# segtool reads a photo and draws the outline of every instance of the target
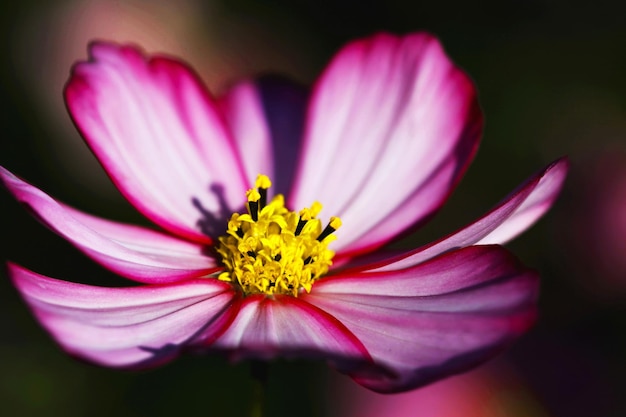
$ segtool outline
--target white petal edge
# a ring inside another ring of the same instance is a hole
[[[237,296],[229,285],[213,279],[197,279],[169,285],[122,288],[103,288],[57,280],[40,275],[14,264],[9,264],[9,272],[14,284],[41,324],[68,353],[103,366],[131,368],[141,368],[161,364],[172,359],[190,345],[206,345],[216,338],[232,320]]]
[[[57,201],[37,188],[20,179],[4,168],[0,166],[0,179],[19,202],[28,206],[39,220],[69,241],[79,249],[96,261],[119,275],[144,283],[165,283],[208,274],[218,269],[216,261],[207,255],[203,245],[192,242],[188,242],[166,234],[145,228],[111,221],[87,214]]]
[[[234,359],[252,358],[271,359],[276,357],[323,358],[333,362],[340,361],[350,364],[369,361],[369,355],[360,342],[339,322],[333,317],[311,305],[291,296],[275,296],[271,298],[261,295],[245,297],[238,315],[228,329],[213,343],[212,348],[229,351]]]
[[[468,77],[452,64],[435,38],[427,34],[418,33],[400,37],[384,34],[353,42],[339,52],[325,71],[313,90],[299,172],[289,200],[291,207],[305,207],[318,200],[325,206],[321,216],[340,216],[344,225],[336,233],[338,238],[332,248],[340,253],[369,251],[434,214],[455,186],[475,152],[481,132],[482,120],[474,88]]]
[[[567,173],[569,163],[566,158],[562,158],[552,163],[524,183],[481,218],[453,233],[437,241],[396,257],[358,268],[370,271],[391,271],[409,267],[425,261],[447,251],[458,248],[481,244],[504,244],[520,234],[540,219],[553,204],[561,189]]]
[[[381,392],[396,392],[405,391],[469,369],[494,356],[529,328],[535,321],[538,278],[536,273],[523,267],[503,248],[496,246],[474,246],[448,253],[417,266],[399,271],[339,276],[320,281],[303,300],[320,308],[339,320],[360,340],[371,355],[374,365],[366,372],[348,372],[356,381],[370,389]]]
[[[229,133],[213,100],[195,73],[182,63],[162,56],[147,58],[137,48],[98,42],[90,45],[90,60],[76,64],[65,89],[65,98],[71,116],[88,144],[122,194],[146,216],[167,230],[184,237],[206,243],[210,242],[208,227],[224,219],[243,205],[248,185]]]

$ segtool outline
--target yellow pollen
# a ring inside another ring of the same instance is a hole
[[[261,194],[255,189],[250,189],[252,190],[248,190],[246,194],[249,202],[257,202],[260,200],[261,196]]]
[[[332,216],[330,220],[329,224],[333,229],[337,230],[342,224],[342,223],[339,217]]]
[[[284,205],[284,197],[279,194],[266,204],[266,192],[272,183],[267,176],[259,175],[255,183],[256,189],[247,191],[248,207],[248,214],[233,213],[229,222],[226,235],[220,237],[217,252],[221,255],[225,270],[218,278],[238,285],[245,294],[288,294],[296,297],[301,291],[309,292],[314,282],[326,274],[332,263],[334,252],[328,249],[328,244],[336,238],[332,233],[342,225],[339,217],[331,217],[330,223],[323,229],[320,220],[316,218],[323,206],[316,201],[310,208],[305,208],[298,213],[288,210]]]
[[[258,175],[258,176],[255,182],[255,187],[257,188],[268,189],[270,188],[272,184],[270,178],[265,175]]]

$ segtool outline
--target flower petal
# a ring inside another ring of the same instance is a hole
[[[548,210],[555,200],[564,182],[568,167],[568,162],[565,157],[554,162],[538,173],[530,178],[485,215],[476,221],[454,233],[440,240],[393,258],[378,262],[376,266],[370,265],[361,268],[373,271],[382,271],[397,270],[417,264],[452,249],[478,244],[503,244],[514,238],[532,225]]]
[[[368,373],[351,373],[358,383],[376,391],[393,392],[411,389],[443,377],[466,370],[492,357],[527,329],[534,322],[538,280],[537,274],[523,267],[504,249],[498,246],[474,246],[448,253],[420,265],[399,271],[330,277],[319,282],[302,299],[329,313],[345,325],[365,346],[379,370],[370,369]]]
[[[509,217],[490,233],[479,240],[476,244],[482,245],[493,244],[504,244],[513,239],[530,227],[547,212],[554,202],[559,194],[565,180],[568,169],[569,163],[565,157],[551,164],[535,177],[538,181],[536,185],[530,194],[514,212]],[[529,187],[528,182],[521,187],[524,188]]]
[[[158,364],[173,359],[185,346],[209,343],[221,333],[231,320],[238,303],[233,302],[237,296],[229,285],[214,279],[198,279],[170,285],[123,288],[102,288],[56,280],[34,273],[16,265],[8,265],[14,283],[40,322],[66,351],[81,358],[106,366],[139,368]]]
[[[216,261],[205,254],[203,245],[186,241],[149,229],[106,220],[82,212],[58,202],[40,190],[18,178],[0,166],[0,179],[14,196],[22,203],[28,206],[42,222],[67,239],[79,249],[104,266],[121,275],[145,283],[165,283],[208,274],[219,269]]]
[[[230,350],[236,359],[247,358],[256,358],[269,359],[277,356],[286,357],[304,357],[325,358],[331,361],[341,359],[347,363],[369,361],[369,355],[360,342],[337,320],[313,306],[291,296],[275,295],[272,299],[262,295],[246,296],[238,315],[231,325],[212,346],[218,349]]]
[[[346,252],[359,252],[371,250],[413,225],[424,221],[436,212],[454,187],[475,153],[482,127],[482,118],[473,85],[465,74],[450,62],[438,41],[428,34],[414,34],[403,37],[382,34],[354,42],[338,53],[314,89],[310,107],[300,170],[290,200],[292,207],[308,206],[317,199],[324,205],[324,213],[341,217],[344,223],[332,248]]]
[[[253,183],[259,173],[267,175],[272,179],[272,192],[285,194],[289,192],[296,171],[297,157],[300,150],[308,93],[305,88],[284,78],[265,76],[252,81],[242,82],[231,89],[219,102],[222,111],[235,138],[239,153],[242,159],[249,182]]]
[[[105,43],[95,43],[90,46],[90,61],[77,63],[65,90],[67,106],[79,130],[121,192],[146,216],[169,231],[200,242],[211,242],[207,235],[213,236],[221,232],[210,228],[242,206],[247,185],[235,148],[210,96],[194,73],[182,63],[163,57],[145,58],[139,50],[129,46],[123,47]]]

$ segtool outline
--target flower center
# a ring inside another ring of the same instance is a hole
[[[295,296],[302,290],[309,292],[314,282],[326,273],[332,263],[334,252],[326,248],[336,237],[331,234],[341,226],[339,217],[331,217],[329,224],[323,230],[320,220],[315,218],[322,208],[321,204],[316,202],[309,208],[305,208],[298,213],[288,210],[284,205],[284,197],[278,194],[268,204],[267,191],[272,183],[267,176],[259,175],[255,184],[256,189],[252,189],[247,192],[248,205],[248,214],[233,213],[228,224],[227,234],[220,237],[217,251],[221,256],[226,269],[218,278],[223,281],[237,283],[245,294],[289,294]]]

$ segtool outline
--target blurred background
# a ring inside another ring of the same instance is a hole
[[[475,79],[486,118],[486,127],[478,156],[441,215],[403,244],[418,245],[464,225],[491,207],[525,178],[561,155],[568,154],[573,165],[564,191],[555,207],[540,223],[508,246],[527,264],[542,271],[541,317],[538,325],[505,354],[477,370],[410,393],[391,396],[374,395],[318,362],[275,362],[270,369],[268,415],[330,416],[537,417],[626,416],[626,325],[626,4],[614,1],[541,1],[425,2],[415,1],[179,0],[72,0],[60,1],[24,0],[0,4],[0,72],[2,135],[0,142],[0,164],[64,201],[91,213],[124,221],[145,222],[117,193],[70,123],[61,95],[72,62],[85,58],[88,40],[99,38],[141,44],[148,52],[163,52],[182,57],[196,69],[213,92],[218,93],[235,80],[260,73],[278,72],[309,85],[345,41],[381,30],[403,33],[425,29],[439,36],[452,59]],[[3,272],[0,283],[0,415],[41,416],[166,416],[242,416],[248,411],[252,387],[247,363],[232,365],[219,356],[186,356],[165,367],[143,373],[117,372],[74,361],[58,348],[32,317]],[[2,210],[0,256],[48,276],[101,285],[124,285],[124,281],[88,260],[75,249],[35,221],[3,190],[0,194]]]

